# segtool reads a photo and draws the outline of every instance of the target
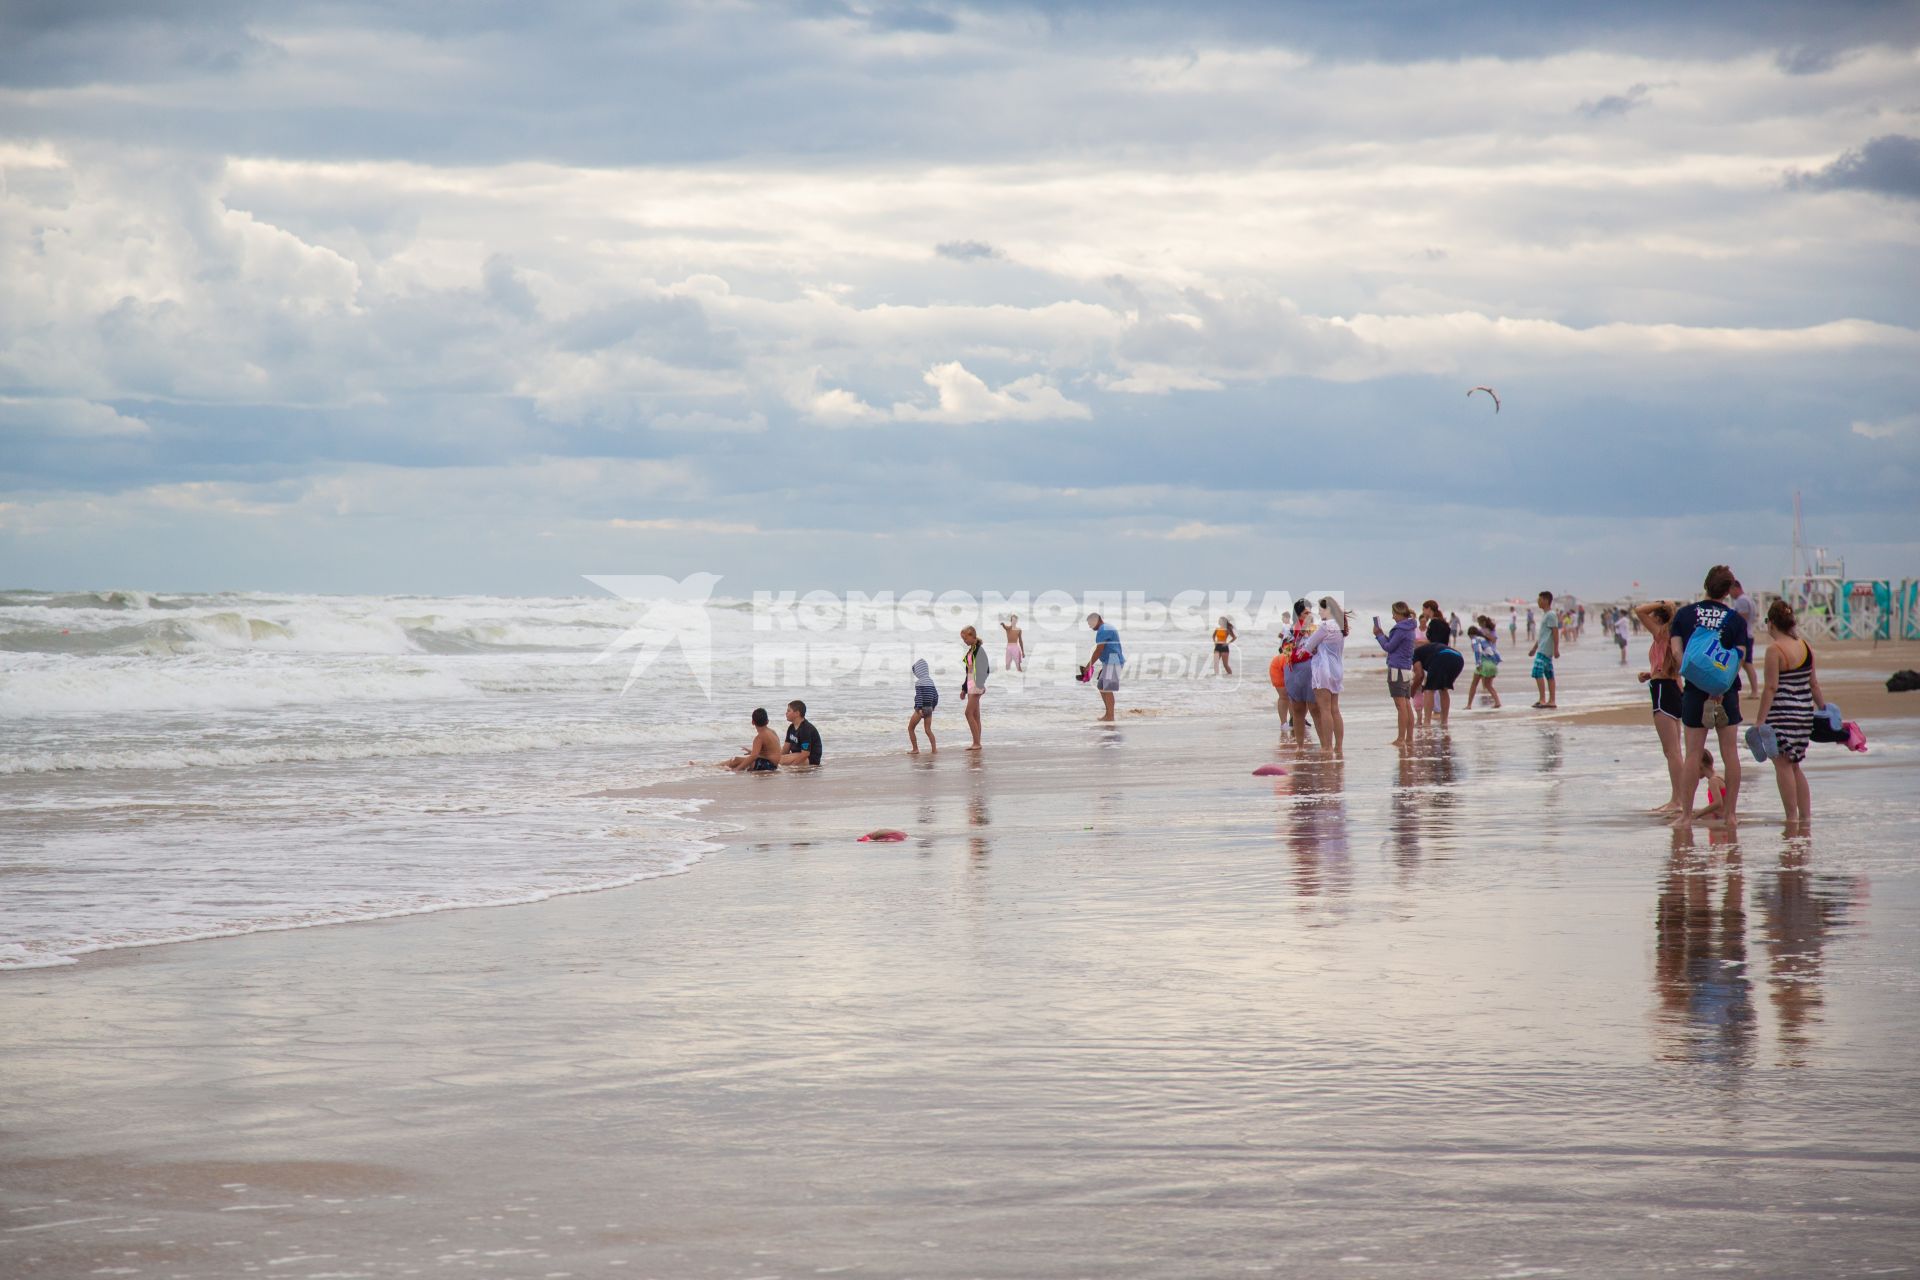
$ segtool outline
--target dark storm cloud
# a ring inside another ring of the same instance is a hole
[[[1849,150],[1830,163],[1815,171],[1789,173],[1786,183],[1794,189],[1819,191],[1861,190],[1902,199],[1920,199],[1920,139],[1903,135],[1886,135],[1872,139],[1860,148]]]

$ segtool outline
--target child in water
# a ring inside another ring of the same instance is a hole
[[[937,752],[937,743],[932,725],[932,717],[939,700],[937,688],[930,673],[929,665],[924,658],[913,662],[914,692],[913,708],[907,727],[910,744],[910,754],[919,754],[916,728],[924,724],[931,754]]]
[[[1490,616],[1478,615],[1475,626],[1468,629],[1474,661],[1474,674],[1467,701],[1468,709],[1472,708],[1482,683],[1494,709],[1499,709],[1502,703],[1494,685],[1501,660],[1497,646],[1497,628]]]

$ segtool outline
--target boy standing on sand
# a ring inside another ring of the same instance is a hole
[[[1681,721],[1683,728],[1683,768],[1680,795],[1682,806],[1674,818],[1675,825],[1688,825],[1695,815],[1692,810],[1708,728],[1716,729],[1727,785],[1720,820],[1730,825],[1736,821],[1741,768],[1735,727],[1741,723],[1739,676],[1735,675],[1727,692],[1717,695],[1697,685],[1691,678],[1684,679],[1681,694]],[[1742,654],[1752,645],[1744,620],[1727,599],[1735,581],[1730,570],[1722,564],[1708,570],[1703,586],[1706,598],[1677,610],[1670,625],[1668,642],[1673,668],[1685,675],[1687,642],[1698,631],[1717,631],[1720,647]]]
[[[1538,697],[1533,707],[1537,709],[1555,709],[1557,694],[1554,661],[1559,655],[1561,618],[1552,608],[1553,592],[1541,591],[1538,595],[1540,614],[1538,625],[1538,639],[1528,652],[1534,659],[1532,675],[1536,682]],[[1529,631],[1534,631],[1530,610]]]

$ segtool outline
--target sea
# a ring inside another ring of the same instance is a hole
[[[946,700],[937,723],[948,750],[962,745],[960,625],[978,624],[995,668],[1004,668],[1004,639],[986,597],[708,601],[676,611],[608,592],[551,598],[19,590],[0,591],[0,969],[62,965],[92,951],[453,909],[524,903],[684,873],[714,851],[725,830],[702,817],[699,800],[647,794],[660,783],[700,777],[749,741],[751,709],[766,706],[778,730],[789,699],[805,699],[834,762],[903,749],[913,660],[927,658]],[[1129,631],[1127,712],[1159,716],[1271,715],[1270,635],[1247,636],[1233,678],[1211,671],[1210,615],[1180,623],[1159,616]],[[1092,645],[1075,600],[1028,619],[1029,671],[996,670],[986,700],[990,742],[1034,741],[1087,723],[1094,697],[1072,674]],[[1360,611],[1349,651],[1371,650]]]

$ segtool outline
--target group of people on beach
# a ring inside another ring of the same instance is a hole
[[[1807,749],[1829,706],[1820,688],[1813,651],[1801,634],[1794,608],[1783,598],[1770,603],[1764,621],[1769,640],[1764,677],[1756,682],[1753,660],[1756,606],[1726,565],[1715,565],[1705,574],[1702,599],[1685,605],[1668,599],[1636,605],[1631,613],[1651,637],[1647,668],[1638,678],[1648,685],[1654,723],[1667,765],[1672,790],[1668,800],[1653,810],[1681,826],[1703,818],[1716,825],[1735,825],[1743,770],[1735,732],[1742,721],[1742,687],[1759,687],[1755,729],[1749,732],[1749,750],[1772,761],[1789,831],[1804,828],[1810,818],[1810,788],[1803,766]],[[1705,741],[1713,731],[1720,753],[1721,773]],[[1701,782],[1706,783],[1706,805],[1695,808]]]
[[[1396,712],[1395,746],[1412,742],[1416,728],[1448,725],[1456,681],[1471,665],[1472,675],[1465,703],[1470,708],[1484,695],[1495,710],[1503,706],[1496,684],[1502,662],[1496,622],[1487,614],[1476,615],[1464,632],[1467,654],[1455,646],[1462,634],[1459,614],[1445,612],[1436,600],[1426,599],[1417,615],[1404,600],[1391,605],[1392,624],[1383,627],[1380,617],[1373,618],[1373,637],[1386,656],[1388,693]],[[1317,616],[1309,600],[1296,601],[1292,626],[1279,634],[1279,650],[1268,666],[1283,734],[1290,729],[1294,745],[1303,747],[1309,722],[1320,745],[1338,752],[1344,748],[1344,722],[1339,703],[1344,690],[1345,642],[1350,632],[1350,614],[1332,597],[1321,598]],[[1529,609],[1528,632],[1536,637],[1529,651],[1538,693],[1534,708],[1556,708],[1555,660],[1559,657],[1562,619],[1553,608],[1553,592],[1541,591],[1538,620]],[[1510,612],[1510,635],[1517,633],[1518,615]]]

